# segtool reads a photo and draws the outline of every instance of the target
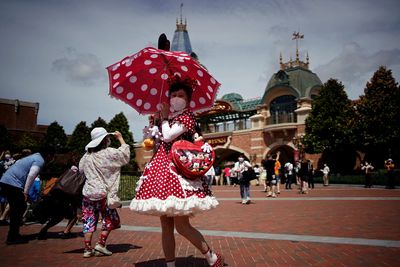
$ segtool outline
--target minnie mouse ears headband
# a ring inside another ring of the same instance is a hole
[[[182,79],[180,76],[176,75],[171,75],[173,76],[169,76],[168,80],[167,80],[170,87],[174,85],[175,84],[181,84],[185,86],[190,87],[194,91],[198,84],[198,81],[195,79],[191,79],[193,78],[186,77]]]

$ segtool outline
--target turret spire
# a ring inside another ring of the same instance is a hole
[[[183,51],[188,53],[189,55],[192,51],[192,50],[188,33],[187,28],[187,21],[186,17],[183,23],[183,3],[181,3],[180,5],[180,9],[179,20],[177,17],[176,22],[176,28],[172,42],[171,49],[171,51]]]
[[[282,56],[280,56],[280,65],[282,70],[289,68],[301,67],[307,69],[309,68],[309,58],[308,53],[307,51],[306,62],[300,60],[299,45],[299,40],[304,38],[304,35],[299,32],[294,31],[292,35],[292,40],[294,40],[296,41],[296,45],[295,60],[292,60],[292,56],[290,56],[290,58],[289,62],[283,63],[282,60]]]

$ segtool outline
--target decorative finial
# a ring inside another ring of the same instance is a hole
[[[294,32],[292,35],[292,40],[296,40],[296,61],[299,61],[299,56],[298,45],[298,41],[299,39],[303,39],[304,37],[304,35],[302,34],[300,34],[299,30],[298,32]]]
[[[309,64],[309,55],[307,50],[306,63]]]
[[[181,3],[180,8],[180,22],[182,25],[182,13],[183,3]]]
[[[280,59],[279,57],[280,61],[279,63],[282,64],[282,52],[280,52]]]

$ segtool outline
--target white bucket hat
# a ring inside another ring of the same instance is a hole
[[[86,152],[89,148],[94,148],[98,146],[106,136],[110,134],[102,127],[95,127],[91,132],[91,137],[92,141],[87,144],[85,148]]]

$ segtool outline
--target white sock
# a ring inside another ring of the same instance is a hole
[[[209,265],[213,265],[218,259],[216,254],[212,251],[209,248],[208,252],[207,252],[204,254]]]
[[[167,267],[175,267],[175,261],[170,261],[172,262],[166,262]]]

